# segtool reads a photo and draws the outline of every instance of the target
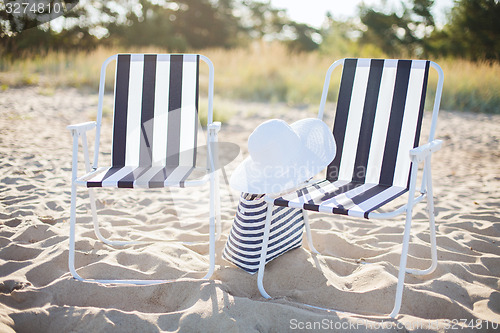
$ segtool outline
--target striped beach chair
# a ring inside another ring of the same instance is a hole
[[[84,281],[95,281],[104,283],[149,284],[163,282],[165,280],[92,280],[82,278],[75,269],[75,246],[76,200],[77,186],[87,187],[89,194],[95,233],[98,239],[109,245],[118,246],[145,243],[140,241],[114,241],[104,238],[100,232],[93,189],[99,187],[126,188],[154,188],[199,186],[210,183],[209,250],[209,269],[204,279],[209,279],[214,270],[216,218],[218,237],[220,233],[220,217],[219,178],[215,168],[217,159],[215,145],[220,127],[220,123],[214,122],[212,109],[214,72],[212,62],[205,56],[193,54],[118,54],[107,59],[102,66],[99,90],[99,99],[97,121],[67,126],[73,136],[73,150],[69,250],[69,270],[76,279]],[[106,68],[112,61],[116,61],[111,166],[98,167],[99,149]],[[197,163],[199,72],[200,59],[209,66],[208,114],[207,137],[208,157],[205,165]],[[93,165],[90,164],[87,142],[86,131],[96,128],[96,133]],[[78,143],[81,137],[85,162],[86,174],[82,176],[77,176],[78,164]]]
[[[299,210],[338,214],[369,219],[389,219],[406,212],[406,218],[394,308],[389,316],[394,317],[399,313],[403,294],[405,273],[424,275],[432,273],[437,265],[437,256],[431,171],[431,154],[441,148],[442,141],[434,139],[443,83],[443,72],[435,62],[420,60],[342,59],[332,64],[327,72],[318,117],[322,120],[332,72],[339,66],[343,66],[333,130],[337,148],[336,157],[328,167],[325,178],[311,183],[293,192],[277,197],[266,197],[268,210],[258,274],[258,287],[263,297],[270,298],[263,285],[266,250],[269,236],[271,212],[275,206],[295,208]],[[426,198],[430,225],[431,266],[424,270],[406,268],[413,206]],[[430,66],[439,74],[433,109],[429,141],[419,147],[419,141]],[[382,212],[376,210],[406,193],[408,203],[394,210]],[[416,196],[417,171],[423,161],[423,178],[419,192]]]

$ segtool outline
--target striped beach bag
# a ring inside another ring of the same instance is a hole
[[[223,252],[223,258],[251,274],[257,273],[258,269],[261,252],[267,208],[267,204],[264,200],[264,194],[256,194],[242,193],[240,199],[229,237]],[[271,225],[267,252],[266,263],[292,249],[299,248],[302,244],[302,235],[304,224],[302,210],[285,207],[275,207],[273,213]]]

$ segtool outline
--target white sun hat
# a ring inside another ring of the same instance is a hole
[[[306,118],[289,125],[285,121],[277,119],[268,120],[257,127],[248,138],[248,150],[250,155],[238,166],[231,176],[230,183],[231,187],[242,192],[258,194],[275,194],[290,190],[317,174],[332,162],[336,153],[336,147],[332,132],[322,120],[315,118]]]

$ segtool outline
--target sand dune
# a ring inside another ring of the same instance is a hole
[[[453,325],[470,330],[471,322],[485,331],[493,331],[500,323],[500,116],[441,111],[436,135],[445,143],[432,161],[437,220],[438,268],[428,276],[407,276],[401,315],[395,320],[316,310],[301,304],[361,313],[388,313],[392,309],[403,229],[402,217],[391,221],[350,219],[318,213],[310,215],[315,246],[323,255],[311,255],[306,244],[268,263],[264,283],[268,292],[276,298],[264,300],[257,289],[256,278],[222,259],[221,255],[235,211],[238,195],[225,184],[221,187],[222,201],[223,236],[216,244],[216,270],[211,281],[195,281],[208,270],[208,187],[176,190],[128,191],[97,190],[103,236],[115,239],[174,239],[201,243],[193,245],[165,242],[114,249],[97,241],[92,228],[88,196],[84,190],[78,191],[76,261],[79,274],[85,277],[179,279],[174,283],[145,286],[111,286],[77,281],[71,278],[67,268],[71,163],[71,136],[65,128],[68,124],[91,120],[95,117],[97,96],[68,89],[48,93],[38,88],[7,89],[0,95],[0,332],[148,332],[171,331],[194,332],[234,331],[249,332],[276,332],[315,328],[341,328],[347,331],[421,331],[445,331]],[[236,113],[220,132],[220,141],[236,143],[242,150],[240,156],[226,167],[228,176],[246,154],[246,141],[253,128],[266,119],[280,118],[290,122],[315,115],[312,110],[270,104],[223,102]],[[416,207],[408,266],[425,269],[430,264],[429,235],[424,204]],[[110,131],[103,131],[103,147],[110,147]],[[101,165],[110,160],[109,149],[103,148]],[[423,134],[428,132],[429,124],[424,122]],[[110,128],[110,119],[106,117],[104,127]]]

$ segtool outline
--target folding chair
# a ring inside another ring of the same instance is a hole
[[[431,154],[441,148],[442,141],[434,139],[443,83],[443,72],[435,62],[419,60],[343,59],[333,63],[327,71],[318,117],[322,120],[332,72],[336,67],[343,65],[333,132],[337,147],[336,157],[328,167],[325,179],[313,182],[293,192],[277,197],[265,197],[268,204],[263,247],[260,258],[258,276],[258,287],[263,297],[270,298],[263,285],[265,258],[269,235],[270,217],[274,206],[292,207],[303,210],[304,215],[311,211],[345,215],[370,219],[389,219],[406,212],[406,218],[394,308],[389,315],[394,318],[399,312],[403,295],[405,273],[424,275],[432,273],[437,265],[437,254],[431,174]],[[406,268],[413,207],[427,197],[427,210],[429,215],[431,252],[432,262],[429,268],[424,270]],[[435,68],[439,75],[432,116],[432,120],[428,143],[418,147],[428,79],[429,67]],[[406,204],[390,212],[377,212],[378,208],[409,192]],[[415,196],[418,166],[423,162],[423,177],[419,195]],[[305,218],[306,230],[310,226]]]
[[[220,214],[219,177],[215,168],[217,159],[215,145],[220,127],[220,122],[213,122],[213,91],[214,71],[212,62],[203,55],[187,54],[183,55],[155,54],[118,54],[107,59],[102,66],[100,79],[97,121],[68,126],[73,138],[73,146],[69,254],[69,269],[74,278],[83,281],[94,281],[103,283],[148,284],[169,282],[165,280],[102,280],[82,278],[75,269],[75,247],[76,201],[77,186],[83,186],[88,188],[95,234],[99,240],[109,245],[119,246],[149,243],[144,241],[112,241],[103,237],[100,231],[93,188],[100,187],[125,188],[154,188],[199,186],[210,183],[209,248],[209,269],[204,279],[209,279],[214,272],[215,246],[215,219],[217,218],[217,236],[220,236]],[[98,167],[99,148],[106,68],[112,60],[116,62],[111,166]],[[200,58],[209,66],[207,145],[208,151],[206,168],[196,167],[198,121],[199,67]],[[90,165],[87,143],[86,131],[96,128],[96,133],[93,165]],[[86,174],[78,178],[78,140],[81,136],[85,163]]]

